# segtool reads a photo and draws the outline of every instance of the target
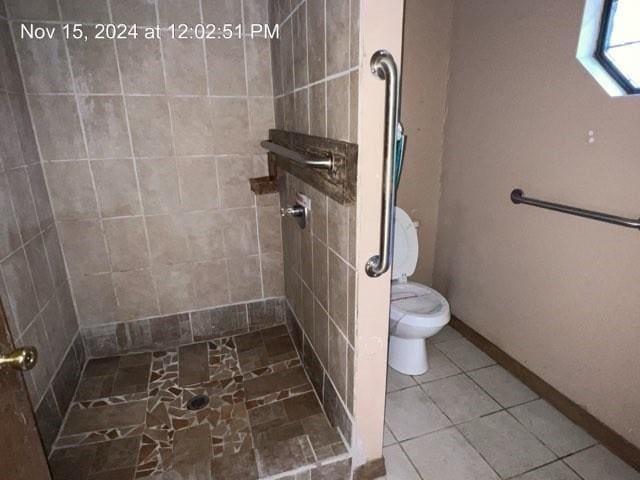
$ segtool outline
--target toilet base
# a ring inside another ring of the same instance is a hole
[[[422,338],[412,339],[406,339],[390,335],[389,340],[389,346],[388,363],[390,367],[397,371],[406,375],[420,375],[425,373],[428,369],[428,365],[426,345],[426,339]]]

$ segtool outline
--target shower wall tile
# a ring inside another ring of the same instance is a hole
[[[244,39],[233,38],[225,40],[215,39],[206,41],[209,87],[210,93],[213,95],[228,96],[237,95],[247,95],[247,90],[244,52]],[[219,22],[222,17],[218,17],[218,24]]]
[[[38,39],[23,38],[20,32],[24,28],[29,28],[32,24],[25,22],[18,22],[12,24],[13,35],[16,40],[16,49],[21,65],[25,89],[28,93],[69,93],[73,92],[72,78],[63,38],[60,32],[51,39],[46,41]],[[50,27],[50,25],[36,23],[32,25],[37,28]]]
[[[46,20],[60,20],[58,12],[56,0],[6,0],[6,5],[10,19]]]
[[[327,81],[327,137],[347,141],[349,140],[349,79],[349,75],[343,75],[343,76]]]
[[[60,5],[63,21],[90,23],[109,23],[110,21],[107,0],[60,0]]]
[[[110,271],[110,263],[100,222],[96,220],[85,220],[76,222],[63,222],[59,224],[63,250],[67,259],[69,271],[72,277],[79,280],[81,275],[85,275],[101,273]]]
[[[32,125],[32,119],[24,92],[25,88],[51,92],[71,90],[70,75],[64,46],[58,41],[14,45],[7,22],[0,18],[0,210],[0,293],[13,339],[17,345],[28,344],[36,346],[41,359],[37,367],[24,375],[26,385],[46,449],[56,435],[66,408],[64,398],[55,399],[52,389],[53,373],[73,391],[78,380],[77,373],[65,367],[65,358],[78,332],[77,318],[68,290],[68,282],[42,163]],[[53,129],[44,136],[43,153],[51,154],[54,150],[84,154],[84,150],[74,148],[83,144],[73,142],[74,136],[65,136],[63,129],[56,130],[65,119],[78,120],[74,97],[69,96],[75,111],[71,116],[55,117],[65,109],[45,112],[34,110],[38,126],[48,125]],[[40,19],[57,19],[57,5],[46,0],[8,3],[12,16],[34,15]],[[23,83],[14,48],[20,49],[25,75]],[[56,96],[46,96],[45,104],[57,106]],[[39,106],[40,97],[30,96]],[[70,145],[63,145],[68,140],[72,141]]]
[[[251,152],[247,137],[247,133],[249,129],[248,107],[246,98],[230,98],[212,97],[210,100],[210,105],[213,122],[212,128],[217,134],[212,138],[213,144],[212,149],[214,154],[241,154]]]
[[[91,160],[90,167],[94,179],[100,213],[103,218],[136,215],[141,213],[141,204],[137,186],[135,166],[132,159]]]
[[[59,162],[46,164],[45,170],[51,191],[51,199],[53,210],[58,220],[80,220],[98,217],[98,209],[89,162],[85,161],[70,161],[68,162]]]
[[[157,24],[156,5],[156,0],[109,0],[111,6],[112,18],[114,23],[136,24],[140,26],[154,26]]]
[[[274,93],[274,87],[272,86],[271,65],[271,54],[270,41],[266,39],[257,37],[255,38],[247,38],[245,42],[246,49],[248,94],[251,96],[264,96],[270,98]],[[259,22],[248,20],[245,15],[245,22],[251,24],[260,23],[264,24],[265,22]],[[266,0],[252,0],[254,4],[259,2],[266,3]],[[249,3],[245,1],[245,10]]]
[[[309,82],[307,59],[307,4],[303,3],[293,14],[291,21],[292,26],[293,46],[294,87],[298,88],[306,86]]]
[[[196,97],[187,98],[183,97],[176,97],[171,100],[170,104],[175,136],[174,136],[176,155],[202,155],[211,154],[213,146],[213,140],[214,135],[213,124],[207,103]]]
[[[205,68],[205,56],[203,48],[203,41],[198,39],[174,39],[167,35],[162,42],[167,81],[167,92],[171,94],[180,94],[203,95],[207,95],[207,82]],[[163,6],[173,2],[162,2]]]
[[[43,161],[76,159],[85,158],[87,154],[82,135],[82,130],[75,98],[71,96],[53,96],[31,95],[29,101],[37,137]]]
[[[240,24],[242,21],[242,13],[241,4],[243,3],[233,0],[201,0],[203,15],[203,21],[206,23],[222,24],[226,23],[233,24]]]
[[[140,38],[128,38],[118,40],[116,45],[124,92],[128,94],[160,94],[165,92],[165,82],[163,73],[160,41]],[[116,2],[112,1],[112,10],[115,22],[116,15],[115,10]],[[136,23],[140,26],[139,22],[122,22],[127,24]],[[139,3],[146,2],[146,0],[140,0]],[[152,22],[155,24],[155,17]]]
[[[331,40],[326,42],[326,52],[327,76],[342,72],[349,68],[350,36],[349,37],[350,25],[350,0],[326,0],[326,31],[327,39]]]
[[[323,82],[318,84],[314,85],[309,88],[309,133],[312,135],[325,137],[327,132],[326,123],[326,84]]]
[[[89,35],[86,41],[67,41],[76,90],[80,93],[120,93],[121,91],[116,60],[114,43],[105,39],[99,39]]]
[[[145,97],[126,97],[126,102],[134,153],[138,157],[168,156],[173,153],[169,105],[167,99],[161,96],[149,96]]]
[[[143,206],[146,214],[160,214],[178,211],[180,206],[180,191],[176,161],[172,158],[151,158],[137,160],[138,175]]]
[[[131,157],[131,152],[130,142],[127,130],[123,100],[121,96],[80,96],[79,101],[79,107],[87,143],[89,158],[96,158]]]
[[[260,264],[258,255],[249,257],[243,257],[228,259],[229,290],[230,294],[230,301],[234,303],[247,301],[253,299],[262,297],[262,282],[260,272]]]
[[[182,198],[182,205],[184,210],[198,210],[215,209],[219,207],[220,203],[218,184],[216,158],[212,156],[210,157],[194,158],[181,158],[177,159],[177,168],[180,191],[183,193]]]
[[[173,0],[169,1],[163,0],[158,1],[158,10],[160,25],[165,26],[172,24],[179,24],[183,23],[189,25],[193,25],[201,23],[200,12],[200,7],[199,0]]]
[[[150,265],[149,254],[146,240],[144,220],[142,217],[126,217],[124,218],[116,218],[104,221],[103,226],[110,258],[112,270],[119,272],[147,267]]]
[[[325,49],[325,0],[307,0],[308,48],[309,76],[310,83],[316,82],[325,78],[325,60],[326,56]]]

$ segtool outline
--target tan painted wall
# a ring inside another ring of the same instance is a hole
[[[609,98],[574,58],[583,2],[576,0],[555,1],[458,0],[455,7],[450,87],[434,284],[449,298],[455,314],[635,444],[640,446],[640,243],[639,232],[510,203],[508,196],[512,188],[521,187],[532,196],[633,217],[640,215],[640,134],[640,98]],[[586,142],[589,129],[595,133],[595,143]]]
[[[438,205],[440,194],[441,161],[443,152],[444,130],[451,27],[454,0],[406,0],[405,6],[402,87],[402,110],[401,119],[408,137],[403,172],[398,193],[397,204],[409,214],[413,220],[420,223],[419,233],[420,255],[416,270],[412,280],[431,285],[432,280],[436,240]]]

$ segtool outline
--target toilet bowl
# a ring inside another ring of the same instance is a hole
[[[407,280],[415,271],[418,258],[418,239],[415,225],[406,212],[396,206],[395,213],[392,278],[391,290],[388,364],[393,369],[408,375],[419,375],[428,371],[428,363],[426,339],[438,333],[450,320],[450,310],[448,302],[440,293],[425,285]]]

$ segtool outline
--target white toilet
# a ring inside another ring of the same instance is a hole
[[[397,206],[395,212],[395,222],[390,315],[390,335],[388,364],[395,370],[408,375],[419,375],[425,373],[428,369],[426,338],[435,335],[450,321],[450,310],[448,302],[441,294],[427,286],[406,280],[415,272],[418,256],[418,239],[415,225],[406,212]]]

